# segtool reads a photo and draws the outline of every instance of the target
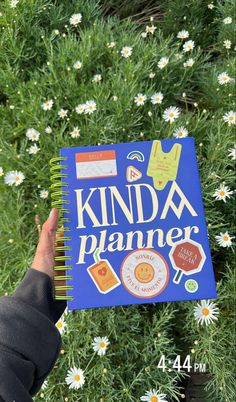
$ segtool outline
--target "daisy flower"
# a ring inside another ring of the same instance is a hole
[[[232,245],[232,241],[231,240],[236,236],[230,236],[227,230],[225,233],[220,232],[220,235],[215,236],[217,242],[220,246],[225,247],[230,247]]]
[[[183,138],[188,136],[188,130],[185,128],[181,126],[182,127],[177,128],[173,134],[174,137],[179,138]]]
[[[194,316],[196,321],[202,325],[205,324],[207,325],[218,319],[215,315],[219,314],[219,310],[215,303],[211,302],[208,300],[201,300],[201,302],[197,304],[194,308]]]
[[[29,155],[30,154],[34,154],[39,153],[37,152],[41,149],[35,144],[31,146],[30,147],[28,150]]]
[[[122,48],[121,52],[120,52],[123,57],[127,58],[131,56],[132,54],[132,52],[133,48],[131,47],[126,46]]]
[[[93,343],[92,342],[93,350],[100,356],[105,355],[107,347],[110,343],[107,337],[95,337]]]
[[[60,109],[59,113],[58,111],[58,116],[63,119],[67,116],[68,112],[68,110]]]
[[[167,57],[161,57],[161,58],[158,63],[157,66],[158,64],[159,69],[162,69],[168,64],[169,60]]]
[[[41,108],[42,106],[43,110],[47,111],[45,110],[51,110],[52,106],[53,106],[54,102],[51,98],[50,100],[48,100],[41,104]]]
[[[103,79],[102,78],[101,74],[95,74],[93,77],[92,81],[95,82],[99,82]]]
[[[87,114],[92,114],[96,109],[96,103],[94,101],[90,100],[88,101],[86,101],[84,113]]]
[[[150,79],[151,77],[151,79],[155,77],[155,73],[154,72],[150,72],[149,77]]]
[[[160,394],[159,391],[158,391],[154,389],[149,390],[151,391],[146,391],[145,395],[140,397],[141,402],[142,401],[151,402],[169,402],[164,398],[166,398],[166,394]]]
[[[208,4],[208,9],[211,9],[211,11],[214,7],[214,5],[215,4],[212,3]]]
[[[2,167],[0,167],[0,177],[4,175],[4,172]]]
[[[232,18],[231,17],[227,17],[223,19],[223,22],[225,25],[233,23],[232,22]]]
[[[236,142],[234,145],[234,148],[232,148],[228,149],[229,153],[228,156],[233,158],[230,159],[235,160],[236,160]]]
[[[46,127],[45,131],[47,134],[51,134],[52,133],[52,129],[49,125],[48,127]]]
[[[83,370],[79,368],[73,367],[68,370],[66,378],[66,382],[70,389],[77,389],[81,388],[84,384],[85,383],[85,379]]]
[[[48,198],[49,192],[47,190],[43,189],[42,191],[41,189],[39,196],[40,194],[40,198],[44,199]]]
[[[163,92],[159,92],[154,94],[151,96],[151,103],[154,104],[161,104],[164,97],[162,93]]]
[[[19,0],[10,0],[9,3],[10,7],[12,8],[16,8],[16,7],[19,2]]]
[[[18,171],[11,171],[7,173],[6,174],[4,178],[5,183],[10,186],[14,185],[17,186],[21,184],[25,178],[24,174],[22,172]]]
[[[227,113],[223,116],[223,120],[228,123],[228,125],[236,124],[236,113],[233,111],[231,111]]]
[[[57,321],[55,325],[59,331],[61,335],[62,334],[63,334],[64,331],[67,325],[67,323],[65,321],[63,316],[62,315],[58,321]]]
[[[75,109],[78,114],[81,114],[85,112],[86,105],[84,104],[81,104],[77,105]]]
[[[181,30],[183,31],[179,31],[177,35],[177,38],[181,39],[185,39],[189,37],[189,32],[186,30]]]
[[[195,45],[194,41],[190,40],[186,42],[185,42],[183,46],[183,51],[186,52],[193,50],[193,49]]]
[[[78,127],[74,127],[72,131],[71,130],[70,134],[72,138],[76,138],[80,137],[80,129],[79,131]]]
[[[26,135],[26,136],[29,140],[34,141],[38,141],[39,139],[40,133],[36,130],[33,128],[29,128],[28,130],[27,128]]]
[[[43,390],[47,388],[48,384],[48,380],[45,380],[42,385],[42,388]]]
[[[192,67],[194,63],[194,59],[192,58],[189,59],[185,62],[183,64],[184,67]]]
[[[223,45],[226,49],[230,49],[231,47],[232,42],[229,40],[225,40],[223,41]]]
[[[138,95],[134,97],[134,102],[135,102],[137,106],[144,105],[145,102],[147,98],[146,95],[144,95],[140,93]]]
[[[153,35],[155,31],[157,28],[153,25],[149,26],[146,26],[146,33],[151,33]]]
[[[223,85],[228,83],[233,80],[233,79],[229,77],[229,76],[226,72],[222,72],[224,73],[219,74],[217,78],[220,85]]]
[[[76,26],[80,23],[81,23],[82,19],[82,17],[81,13],[76,13],[78,14],[73,14],[70,19],[70,23],[71,25]]]
[[[79,61],[77,61],[73,64],[73,68],[77,70],[81,69],[82,65],[81,61],[77,60]]]
[[[163,117],[166,122],[170,122],[171,123],[175,121],[179,116],[180,112],[180,109],[174,106],[172,106],[164,110]]]
[[[215,199],[217,200],[224,200],[222,201],[226,202],[226,197],[230,198],[230,196],[233,192],[234,191],[230,191],[229,187],[224,185],[225,184],[221,184],[219,189],[216,189],[214,195],[213,193],[213,197],[217,198]]]
[[[142,32],[141,34],[142,38],[146,38],[148,34],[147,32]]]

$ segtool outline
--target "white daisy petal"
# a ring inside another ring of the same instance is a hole
[[[10,185],[8,186],[13,186],[13,185],[17,186],[21,184],[25,178],[24,174],[22,172],[18,171],[10,171],[5,174],[4,179],[5,184]]]
[[[110,343],[107,337],[95,337],[93,342],[92,345],[94,351],[100,356],[105,355],[107,348],[107,347]]]
[[[150,402],[169,402],[164,398],[166,398],[166,394],[162,394],[158,391],[155,389],[151,389],[150,391],[147,391],[146,390],[145,395],[141,396],[140,399],[141,401]]]
[[[236,237],[234,236],[229,235],[228,231],[224,232],[226,233],[220,232],[220,235],[216,235],[215,237],[218,244],[223,247],[230,247],[232,244],[232,239]]]
[[[192,50],[194,50],[192,49],[196,46],[195,45],[194,41],[190,40],[188,41],[186,41],[183,46],[183,50],[184,52],[188,52]]]
[[[215,303],[207,300],[200,300],[202,301],[195,306],[194,307],[194,316],[197,322],[201,324],[202,325],[208,325],[213,322],[213,321],[218,319],[219,318],[215,316],[219,314],[219,310]]]
[[[132,52],[133,48],[128,46],[126,46],[122,48],[121,52],[120,52],[123,57],[126,58],[130,57],[132,54]]]
[[[70,24],[74,26],[76,26],[81,23],[82,19],[82,17],[81,13],[76,13],[78,14],[73,14],[70,19]]]
[[[233,111],[232,111],[225,113],[225,115],[223,116],[223,120],[228,123],[229,126],[235,124],[236,124],[236,113]]]
[[[179,116],[180,112],[180,109],[174,106],[172,106],[164,110],[163,117],[163,118],[166,122],[170,122],[171,123],[175,121]]]
[[[27,128],[26,135],[26,136],[29,140],[34,141],[38,141],[39,139],[40,134],[37,130],[33,128],[29,128],[28,130]]]
[[[66,384],[70,386],[68,387],[71,389],[78,389],[82,387],[84,385],[85,381],[84,372],[83,370],[79,368],[73,367],[68,370],[66,378]]]
[[[145,95],[141,93],[139,93],[136,97],[135,95],[134,101],[138,107],[139,106],[144,105],[145,102],[147,98],[146,95]]]

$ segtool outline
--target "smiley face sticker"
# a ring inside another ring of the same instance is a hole
[[[121,267],[120,274],[122,282],[127,291],[133,295],[140,298],[150,298],[159,295],[165,288],[169,279],[169,268],[163,256],[156,251],[149,249],[138,249],[128,254],[123,261]]]

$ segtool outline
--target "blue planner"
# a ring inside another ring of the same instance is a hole
[[[68,310],[75,310],[111,306],[203,299],[213,299],[217,297],[212,262],[193,137],[158,140],[60,149],[60,156],[50,160],[52,206],[60,209],[60,222],[62,226],[64,245],[56,248],[65,254],[57,257],[55,269],[59,279],[66,279],[65,285],[56,287],[56,299],[67,299]]]

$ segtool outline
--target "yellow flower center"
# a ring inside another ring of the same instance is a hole
[[[15,180],[18,181],[20,180],[19,176],[16,176]]]
[[[183,134],[181,131],[180,131],[178,134],[180,138]]]
[[[205,308],[202,309],[202,314],[205,316],[209,315],[209,309]]]
[[[62,328],[62,322],[59,322],[56,324],[57,328]]]
[[[222,196],[226,195],[225,194],[224,190],[221,190],[219,194]]]
[[[169,117],[173,118],[174,117],[174,113],[172,112],[170,112],[169,115]]]
[[[81,377],[80,379],[80,374],[79,376],[78,374],[74,376],[74,381],[80,381]]]
[[[101,341],[99,344],[100,347],[103,348],[106,346],[104,341]]]
[[[228,241],[229,239],[229,238],[226,234],[223,238],[224,241]]]
[[[153,396],[150,398],[150,402],[158,402],[158,397],[157,396]]]
[[[230,116],[227,118],[231,121],[234,121],[235,119],[235,117],[234,116]]]

